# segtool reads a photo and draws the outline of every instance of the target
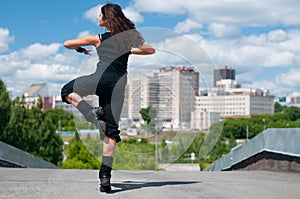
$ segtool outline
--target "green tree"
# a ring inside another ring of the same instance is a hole
[[[47,116],[51,119],[53,124],[55,124],[57,130],[75,130],[75,126],[73,116],[73,114],[62,109],[54,108],[56,109],[51,109],[46,111]]]
[[[147,122],[146,123],[149,125],[152,121],[153,122],[156,116],[156,109],[150,105],[150,106],[146,108],[142,108],[140,111],[140,113],[142,117],[143,120]]]
[[[10,120],[4,132],[3,137],[7,143],[18,148],[55,164],[62,160],[63,142],[60,136],[56,132],[56,127],[53,122],[51,118],[47,116],[47,114],[41,110],[42,106],[42,101],[40,97],[37,104],[37,105],[32,108],[27,110],[24,105],[25,104],[24,97],[21,98],[17,97],[13,102]]]
[[[28,132],[26,127],[24,124],[24,122],[26,118],[26,109],[24,106],[24,99],[20,99],[18,96],[12,103],[10,120],[5,129],[1,137],[2,141],[6,142],[6,143],[21,149],[21,150],[25,150],[28,144]]]
[[[61,164],[61,167],[67,169],[99,169],[100,163],[85,147],[81,140],[80,139],[79,135],[76,131],[75,135],[70,142],[66,149],[65,153],[67,157],[66,161]]]
[[[48,115],[47,112],[44,112],[40,109],[42,108],[42,104],[41,99],[40,99],[36,112],[37,112],[34,117],[38,115],[40,115],[42,119],[43,120],[39,122],[40,124],[39,128],[37,125],[36,133],[39,135],[38,144],[39,142],[38,155],[39,156],[46,160],[55,164],[58,164],[58,162],[62,161],[63,157],[63,143],[62,139],[58,133],[57,135],[57,125],[53,120],[52,116]]]
[[[3,81],[0,79],[0,116],[0,139],[1,141],[5,141],[4,132],[5,127],[6,127],[9,122],[11,111],[11,103],[12,105],[11,98],[10,100],[9,94]]]
[[[140,111],[140,113],[142,117],[142,118],[146,123],[147,124],[143,125],[143,128],[145,128],[147,132],[155,132],[156,120],[155,122],[156,113],[156,109],[154,108],[150,105],[150,106],[146,108],[142,108]]]
[[[300,108],[298,107],[291,106],[293,107],[289,107],[285,112],[288,116],[291,121],[295,121],[299,119],[300,119]]]
[[[274,108],[274,112],[276,113],[280,112],[279,113],[283,111],[283,107],[280,103],[276,102],[275,103]]]

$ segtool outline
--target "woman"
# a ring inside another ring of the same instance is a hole
[[[155,53],[155,49],[149,45],[145,43],[143,38],[140,33],[136,30],[134,23],[127,18],[119,5],[108,3],[101,8],[98,25],[106,28],[105,34],[94,35],[72,40],[67,40],[63,45],[69,49],[75,49],[77,52],[89,55],[91,50],[80,47],[90,45],[96,47],[99,60],[96,71],[90,75],[77,78],[68,83],[63,87],[61,92],[63,101],[76,107],[85,117],[89,121],[95,124],[99,128],[100,132],[104,132],[105,136],[101,136],[104,140],[102,162],[99,173],[100,183],[100,192],[111,192],[110,182],[113,159],[117,142],[121,141],[119,134],[118,125],[124,98],[124,92],[127,81],[127,66],[128,58],[130,54],[146,55]],[[82,97],[93,94],[99,95],[99,105],[102,109],[96,109],[90,106]]]

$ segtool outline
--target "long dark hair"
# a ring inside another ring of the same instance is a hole
[[[141,34],[136,29],[135,25],[131,20],[126,17],[121,8],[118,4],[107,3],[107,4],[101,7],[101,11],[104,19],[106,20],[108,29],[112,32],[111,33],[119,46],[122,46],[126,48],[136,47],[140,47],[144,42],[144,40]]]

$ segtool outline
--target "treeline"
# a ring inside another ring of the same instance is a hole
[[[265,128],[300,128],[300,107],[292,107],[282,106],[276,102],[275,105],[275,113],[272,115],[255,115],[250,118],[245,119],[245,118],[226,119],[224,123],[223,133],[224,137],[228,138],[233,137],[237,139],[246,139],[248,131],[248,138],[251,138],[262,132]]]
[[[63,160],[63,141],[59,134],[56,133],[59,126],[63,126],[74,129],[74,124],[72,124],[72,114],[69,114],[62,110],[55,109],[47,111],[42,111],[42,102],[40,98],[38,102],[32,109],[26,109],[24,98],[17,97],[15,100],[11,100],[8,92],[4,83],[0,79],[0,140],[43,159],[57,165],[57,164]]]

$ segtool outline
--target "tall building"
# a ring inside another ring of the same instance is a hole
[[[219,81],[223,79],[228,79],[235,80],[235,70],[231,68],[233,67],[228,66],[224,66],[219,69],[215,69],[214,72],[214,87],[218,86],[217,85],[217,81]]]
[[[171,125],[175,128],[185,128],[190,127],[191,113],[194,110],[195,96],[197,96],[199,91],[199,73],[194,71],[192,68],[184,66],[182,67],[174,67],[168,66],[161,69],[157,72],[159,88],[159,106],[157,114],[159,119],[165,123],[169,123]]]
[[[136,122],[141,122],[140,109],[149,107],[150,105],[156,109],[156,119],[161,122],[170,127],[179,128],[189,127],[191,115],[191,113],[194,109],[195,97],[198,93],[199,85],[199,73],[196,72],[191,68],[185,66],[176,68],[174,67],[169,66],[145,75],[141,75],[133,77],[129,77],[128,86],[128,114],[129,118]]]
[[[48,88],[46,83],[35,83],[37,84],[32,84],[20,95],[23,95],[25,98],[30,97],[49,96],[48,95]]]
[[[146,108],[151,105],[152,106],[156,109],[157,109],[157,93],[158,87],[156,83],[154,83],[158,80],[152,75],[154,74],[151,74],[147,75],[136,75],[132,76],[132,75],[128,78],[128,82],[125,94],[125,98],[122,112],[121,117],[126,118],[126,115],[132,120],[135,122],[140,122],[142,119],[140,113],[141,108]],[[125,112],[128,111],[128,113]],[[156,94],[155,92],[156,89]]]

